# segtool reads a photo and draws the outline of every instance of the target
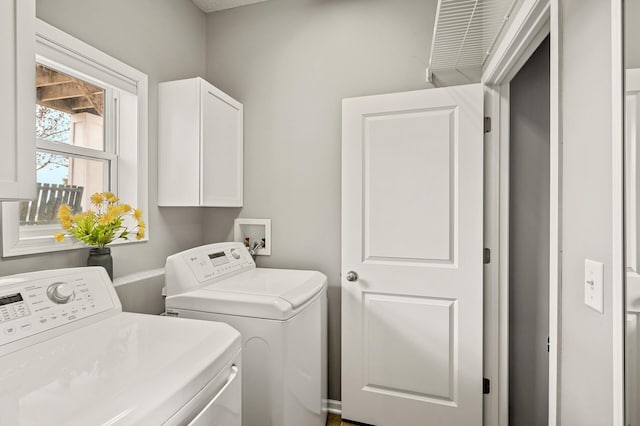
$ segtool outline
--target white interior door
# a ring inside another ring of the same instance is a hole
[[[424,425],[482,425],[482,348],[483,296],[482,265],[483,203],[483,87],[471,85],[348,99],[343,101],[342,196],[342,418],[381,426]]]

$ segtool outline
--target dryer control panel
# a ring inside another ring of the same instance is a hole
[[[102,312],[121,309],[110,280],[102,268],[72,268],[56,270],[43,271],[0,278],[0,348],[4,345],[73,323]]]
[[[206,245],[175,254],[167,258],[165,269],[167,295],[171,296],[218,280],[243,271],[255,268],[255,262],[242,242],[225,242]]]
[[[245,246],[241,245],[238,247],[216,247],[206,246],[197,252],[185,254],[184,258],[195,277],[201,283],[215,277],[221,277],[255,265],[253,260]]]

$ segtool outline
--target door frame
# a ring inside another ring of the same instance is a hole
[[[560,126],[561,115],[560,100],[561,41],[562,37],[559,0],[525,0],[506,33],[483,70],[482,82],[489,87],[484,110],[496,118],[495,132],[488,133],[485,139],[485,153],[490,153],[486,156],[485,211],[498,213],[497,226],[485,227],[485,240],[496,253],[497,264],[485,268],[485,294],[491,295],[498,308],[497,313],[485,313],[485,375],[494,380],[496,391],[485,398],[485,425],[508,426],[508,203],[508,170],[501,166],[508,157],[508,83],[526,61],[546,34],[551,34],[550,45],[550,218],[549,325],[550,342],[549,365],[549,426],[559,425],[559,392],[561,365],[561,325],[560,306],[562,285],[561,274],[562,156]],[[624,262],[624,236],[619,231],[623,229],[624,185],[620,176],[623,171],[624,100],[623,45],[623,6],[620,0],[611,0],[612,93],[611,97],[612,143],[612,204],[613,208],[612,241],[614,265]],[[624,390],[624,351],[625,279],[623,270],[613,269],[611,311],[613,316],[612,381],[613,402],[612,424],[621,426],[624,422],[625,395]],[[495,360],[486,356],[492,353],[498,354]]]
[[[485,246],[492,251],[491,261],[484,269],[485,297],[484,373],[491,381],[491,391],[484,399],[484,425],[489,426],[508,426],[509,364],[509,193],[509,83],[549,33],[557,35],[557,1],[545,0],[525,0],[513,19],[504,36],[483,68],[482,81],[485,85],[485,115],[493,118],[491,132],[485,134]],[[558,409],[559,323],[560,267],[560,183],[561,153],[559,149],[559,127],[558,68],[559,48],[558,37],[551,37],[550,50],[550,250],[549,277],[549,426],[556,426]]]
[[[624,60],[623,52],[624,46],[624,15],[623,2],[619,0],[611,0],[611,12],[612,88],[611,99],[612,109],[611,113],[612,133],[612,180],[613,184],[612,211],[613,223],[612,228],[613,265],[625,265],[625,255],[624,186],[625,175],[624,160],[624,128],[625,112],[624,107],[626,98]],[[612,283],[612,306],[613,328],[612,333],[613,347],[612,352],[613,378],[612,382],[613,402],[612,425],[625,425],[625,409],[626,405],[625,396],[625,343],[626,321],[626,276],[623,268],[613,268]]]

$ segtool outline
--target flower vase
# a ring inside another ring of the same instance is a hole
[[[94,247],[89,250],[89,255],[87,261],[87,266],[102,266],[107,272],[111,280],[113,281],[113,260],[111,254],[111,250],[109,247],[97,248],[99,247]]]

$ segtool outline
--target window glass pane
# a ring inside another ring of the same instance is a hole
[[[36,134],[37,138],[49,141],[85,147],[104,151],[104,89],[95,85],[52,69],[41,64],[36,64]]]
[[[69,143],[70,125],[70,114],[66,113],[62,111],[36,104],[36,138],[54,142]]]
[[[51,153],[43,151],[37,151],[36,158],[38,192],[35,200],[20,202],[20,225],[36,225],[57,224],[57,210],[60,204],[69,204],[74,212],[86,211],[89,207],[91,194],[108,190],[108,172],[109,162],[105,160],[96,160]]]

